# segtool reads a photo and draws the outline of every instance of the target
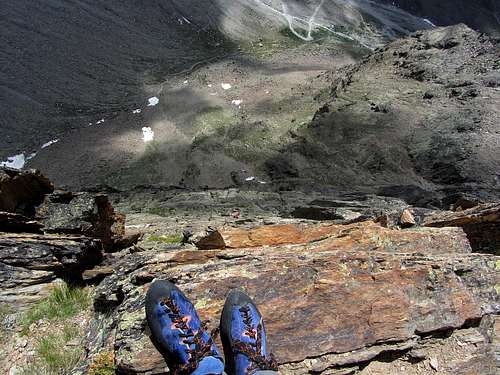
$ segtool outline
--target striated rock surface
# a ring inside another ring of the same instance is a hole
[[[489,255],[471,254],[469,244],[461,228],[420,228],[401,230],[384,228],[370,221],[347,225],[279,225],[250,228],[221,229],[232,248],[205,250],[188,249],[163,252],[150,251],[127,255],[115,263],[113,274],[105,278],[95,291],[96,315],[87,339],[89,356],[107,348],[115,348],[118,372],[130,374],[163,373],[166,365],[149,340],[144,313],[144,296],[150,282],[155,278],[164,278],[174,281],[194,302],[202,317],[210,320],[212,326],[217,326],[225,296],[231,288],[242,288],[256,300],[265,318],[271,347],[281,365],[280,374],[347,373],[343,369],[354,368],[385,353],[401,354],[426,345],[428,338],[440,332],[460,332],[466,326],[478,327],[484,316],[500,312],[500,298],[496,286],[500,283],[499,258]],[[301,228],[302,236],[294,243],[283,244],[285,234]],[[256,233],[266,233],[255,242],[248,241]],[[321,237],[307,236],[320,231]],[[491,365],[492,356],[485,356]]]

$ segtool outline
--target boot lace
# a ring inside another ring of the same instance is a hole
[[[180,335],[182,339],[182,343],[189,346],[194,345],[193,349],[187,347],[186,352],[189,356],[188,363],[177,366],[172,372],[172,375],[188,375],[195,371],[202,359],[208,356],[218,356],[218,353],[212,349],[213,343],[213,337],[218,336],[218,329],[213,330],[210,335],[209,339],[205,342],[202,337],[204,332],[208,331],[207,327],[208,321],[202,322],[200,328],[195,334],[183,317],[176,303],[170,298],[168,298],[159,303],[166,309],[167,314],[174,324],[174,326],[182,331]]]
[[[251,366],[246,370],[250,374],[257,370],[269,370],[278,371],[278,364],[273,354],[270,354],[267,358],[260,354],[260,349],[262,346],[262,323],[259,321],[256,331],[253,327],[253,321],[250,313],[250,309],[247,305],[240,308],[239,310],[242,315],[245,326],[245,333],[251,338],[255,340],[255,343],[246,343],[236,339],[233,344],[233,351],[236,353],[240,353],[244,355],[252,362]]]

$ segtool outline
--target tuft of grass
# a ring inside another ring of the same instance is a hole
[[[81,346],[73,347],[68,347],[67,343],[79,336],[79,327],[68,325],[63,328],[63,333],[49,334],[39,339],[36,345],[36,353],[40,360],[41,367],[46,369],[49,373],[58,374],[69,374],[79,361],[82,351]]]
[[[62,284],[53,288],[53,289],[48,297],[40,301],[29,310],[25,314],[22,318],[21,323],[23,329],[22,333],[26,335],[31,324],[44,319],[50,320],[61,319],[65,319],[74,316],[81,311],[87,309],[90,304],[90,297],[88,291],[82,288],[71,286],[66,284]]]
[[[0,344],[2,344],[8,335],[7,336],[7,331],[4,326],[4,320],[6,316],[12,313],[12,309],[7,305],[3,304],[0,304]]]
[[[115,357],[114,352],[100,352],[96,357],[89,369],[88,375],[113,375],[115,372]]]
[[[156,235],[152,235],[148,237],[147,241],[151,242],[155,242],[167,244],[177,244],[181,243],[183,239],[183,235],[181,234],[174,234],[172,235],[159,235],[161,236]]]

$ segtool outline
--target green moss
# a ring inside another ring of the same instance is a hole
[[[115,357],[114,352],[100,352],[96,357],[89,369],[88,375],[113,375],[115,372]]]
[[[170,235],[152,235],[147,238],[147,241],[168,244],[177,244],[181,243],[183,239],[183,235],[181,234],[174,234]]]
[[[45,319],[51,320],[60,319],[65,319],[73,316],[83,310],[87,309],[90,305],[90,298],[87,289],[70,286],[66,284],[62,284],[62,285],[54,287],[48,297],[40,301],[28,310],[21,319],[22,331],[23,334],[27,334],[29,328],[32,323]]]

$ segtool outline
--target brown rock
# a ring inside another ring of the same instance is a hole
[[[207,236],[200,239],[195,245],[200,249],[249,248],[253,247],[301,244],[322,241],[316,245],[316,248],[327,246],[337,247],[341,250],[354,244],[368,248],[373,245],[373,251],[391,251],[429,253],[458,252],[472,252],[466,236],[462,230],[450,228],[443,230],[437,230],[425,229],[401,231],[383,227],[377,223],[366,221],[347,225],[341,225],[329,223],[313,224],[289,224],[260,226],[253,228],[222,227],[221,229],[210,232]]]
[[[328,223],[326,224],[292,224],[270,225],[261,226],[250,229],[226,226],[214,231],[210,231],[208,235],[197,241],[196,246],[200,249],[235,248],[245,247],[272,246],[286,244],[297,244],[315,241],[326,238],[341,231],[343,226]]]
[[[500,255],[500,204],[482,204],[473,208],[458,212],[442,212],[429,216],[424,219],[423,225],[430,227],[461,227],[465,232],[471,244],[473,251],[478,252],[492,253],[493,254]]]
[[[31,216],[34,212],[34,207],[42,202],[45,195],[52,192],[54,188],[51,182],[37,170],[27,170],[21,171],[5,168],[0,168],[0,211],[15,213]]]
[[[399,221],[402,228],[408,228],[417,225],[417,223],[412,213],[409,209],[405,209],[402,213]]]

